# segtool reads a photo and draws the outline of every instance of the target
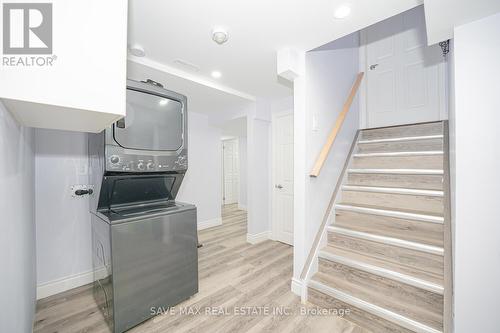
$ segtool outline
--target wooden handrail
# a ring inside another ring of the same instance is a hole
[[[321,150],[311,171],[310,174],[311,177],[315,177],[319,176],[321,170],[340,130],[347,114],[350,108],[361,83],[362,79],[364,75],[364,72],[360,72],[357,76],[355,81],[352,87],[349,95],[345,103],[341,112],[338,116],[334,125],[328,137],[326,142]]]

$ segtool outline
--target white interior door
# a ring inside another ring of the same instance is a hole
[[[277,240],[288,244],[293,245],[293,211],[294,207],[293,202],[293,188],[294,184],[293,173],[293,151],[294,147],[293,136],[293,113],[288,112],[273,115],[273,168],[274,172],[273,176],[274,180],[273,211],[273,238]]]
[[[441,50],[438,45],[427,46],[424,11],[421,6],[371,26],[363,32],[366,43],[366,70],[367,76],[366,93],[367,123],[368,127],[378,127],[440,120],[446,117],[445,106],[445,68]]]
[[[223,204],[230,204],[238,202],[239,186],[239,168],[238,145],[238,141],[235,139],[231,140],[224,140],[223,143]]]

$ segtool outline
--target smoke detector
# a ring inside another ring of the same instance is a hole
[[[225,29],[219,28],[214,28],[212,32],[212,40],[218,44],[221,45],[228,41],[229,37],[228,33]]]

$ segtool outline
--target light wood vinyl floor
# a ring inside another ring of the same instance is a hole
[[[238,210],[236,205],[228,205],[223,208],[223,226],[202,230],[199,234],[199,241],[204,245],[199,251],[199,293],[173,308],[172,313],[160,314],[129,331],[133,333],[176,332],[315,332],[361,333],[365,331],[334,314],[323,314],[311,313],[317,307],[301,304],[300,299],[289,290],[292,274],[292,247],[275,241],[266,241],[256,245],[252,245],[246,242],[246,211]],[[110,332],[93,298],[91,285],[87,285],[56,295],[38,301],[34,332],[39,333]]]

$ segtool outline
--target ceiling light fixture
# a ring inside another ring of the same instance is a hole
[[[351,8],[347,5],[342,5],[337,8],[334,13],[334,17],[337,19],[343,19],[349,16],[351,12]]]
[[[221,45],[228,41],[229,37],[228,33],[225,29],[219,28],[214,28],[212,31],[212,40],[218,44]]]
[[[129,52],[133,55],[137,57],[144,57],[145,55],[145,51],[143,47],[137,44],[132,44],[134,45],[129,46]]]
[[[217,71],[212,71],[211,75],[213,78],[217,78],[217,79],[221,77],[222,76],[221,72]]]

